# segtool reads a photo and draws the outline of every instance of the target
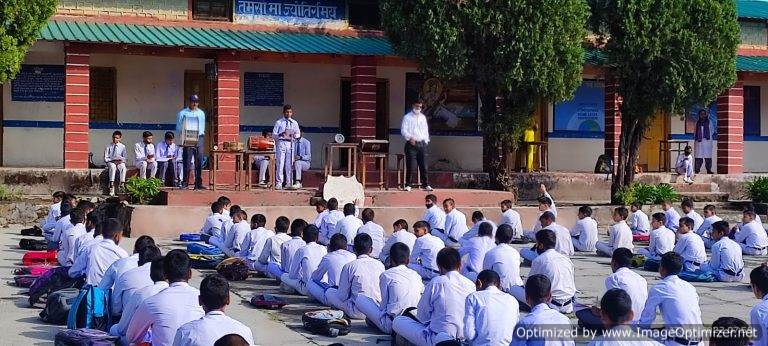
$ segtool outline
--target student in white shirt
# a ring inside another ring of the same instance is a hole
[[[472,213],[471,220],[473,225],[459,240],[459,247],[462,247],[466,245],[467,241],[477,236],[480,225],[486,223],[490,225],[492,229],[492,238],[495,237],[497,226],[493,221],[486,219],[482,212],[477,210]]]
[[[372,238],[367,234],[358,234],[354,240],[354,251],[358,258],[346,264],[342,269],[338,284],[338,289],[334,288],[330,288],[325,292],[326,296],[326,300],[330,306],[344,311],[347,316],[358,319],[364,319],[365,315],[356,307],[355,302],[359,295],[363,295],[368,297],[378,304],[381,302],[381,293],[379,285],[379,277],[385,270],[383,264],[379,261],[369,256],[372,250]]]
[[[139,254],[139,258],[138,267],[129,270],[122,274],[117,280],[114,285],[111,296],[112,313],[116,316],[120,315],[132,295],[138,290],[144,287],[152,285],[154,282],[150,277],[151,262],[156,259],[162,258],[162,254],[159,248],[155,246],[147,246]]]
[[[683,215],[690,218],[694,221],[694,225],[692,231],[696,231],[703,225],[704,219],[700,214],[695,211],[693,201],[688,198],[684,198],[681,203],[681,208]]]
[[[143,179],[155,177],[158,168],[155,153],[155,147],[153,143],[153,134],[149,131],[144,131],[142,135],[143,141],[135,144],[134,149],[134,165],[139,171],[138,177]]]
[[[611,257],[613,251],[618,248],[626,248],[630,250],[634,250],[632,231],[625,221],[628,216],[628,210],[624,207],[618,207],[614,209],[612,216],[615,224],[610,227],[608,231],[610,239],[607,243],[599,241],[596,244],[597,254],[600,256]]]
[[[49,207],[49,210],[46,217],[39,226],[37,225],[33,226],[32,229],[36,230],[37,234],[40,235],[46,234],[52,231],[58,218],[61,214],[61,208],[62,200],[66,194],[65,192],[61,191],[57,191],[52,194],[53,202]]]
[[[78,253],[73,264],[68,271],[69,278],[78,278],[84,276],[86,268],[90,258],[90,252],[94,245],[102,241],[103,239],[101,232],[104,222],[95,227],[93,225],[98,222],[97,217],[94,213],[89,213],[87,217],[86,228],[93,227],[93,230],[79,238],[77,243]]]
[[[418,221],[413,226],[413,233],[417,238],[412,249],[410,261],[408,267],[419,273],[423,280],[429,280],[441,274],[437,268],[437,253],[446,246],[441,239],[436,236],[429,233],[429,225],[424,221]]]
[[[572,327],[569,318],[552,308],[552,282],[548,276],[541,274],[532,274],[526,281],[524,292],[524,302],[531,307],[530,313],[520,319],[514,328],[513,342],[509,345],[537,345],[570,346],[575,345],[574,340],[552,339],[544,339],[535,335],[534,330],[542,328],[556,328],[569,331]]]
[[[61,240],[57,257],[58,261],[61,266],[72,266],[76,257],[75,241],[81,236],[87,233],[84,225],[86,212],[84,209],[76,208],[69,214],[70,222],[74,225],[61,233]]]
[[[268,266],[269,275],[279,280],[283,274],[287,273],[291,267],[293,258],[298,249],[306,245],[306,243],[302,238],[303,229],[308,225],[303,219],[294,219],[290,226],[290,234],[291,238],[280,245],[280,262],[270,262]]]
[[[227,234],[226,247],[224,253],[233,258],[243,247],[246,236],[251,232],[250,224],[247,220],[247,212],[240,210],[232,215],[233,220],[233,224]]]
[[[604,334],[598,337],[589,344],[591,346],[628,346],[632,345],[645,346],[654,346],[662,344],[650,339],[641,338],[631,327],[632,322],[636,319],[636,315],[634,307],[635,303],[629,293],[620,288],[611,288],[602,297],[600,303],[600,319],[605,330],[611,330],[611,335]]]
[[[669,200],[664,200],[661,205],[664,212],[666,218],[666,222],[665,226],[672,231],[676,231],[679,224],[680,215],[675,209],[671,201]]]
[[[628,224],[633,234],[648,234],[650,230],[650,221],[647,214],[642,211],[642,204],[638,202],[633,202],[630,207],[631,215]]]
[[[700,227],[696,231],[697,234],[702,237],[703,240],[707,249],[711,248],[711,247],[714,242],[711,236],[712,225],[716,222],[723,220],[716,213],[716,209],[714,205],[709,204],[704,207],[702,215],[704,219]]]
[[[405,244],[408,248],[410,253],[413,249],[417,238],[408,227],[408,223],[404,219],[399,219],[393,223],[393,232],[389,238],[385,242],[380,255],[380,260],[384,263],[385,267],[390,267],[389,259],[391,248],[395,243],[399,242]]]
[[[514,232],[513,239],[520,239],[523,235],[523,231],[522,220],[520,214],[516,211],[512,209],[513,205],[512,201],[507,199],[508,200],[504,200],[500,203],[500,207],[502,214],[501,219],[498,225],[506,224],[510,225]]]
[[[233,207],[231,199],[226,196],[220,196],[217,200],[221,205],[223,209],[222,210],[221,214],[222,214],[224,220],[228,220],[231,221],[230,209]]]
[[[173,173],[172,176],[175,176],[176,168],[174,164],[177,155],[178,147],[174,142],[174,134],[171,130],[164,133],[164,140],[155,146],[155,161],[157,165],[157,173],[156,177],[163,181],[164,185],[168,186],[167,181],[167,173],[169,170]],[[172,178],[171,181],[176,180]]]
[[[306,245],[298,249],[294,255],[288,272],[281,276],[281,282],[287,285],[303,295],[308,295],[307,285],[311,280],[311,275],[318,267],[322,259],[327,253],[326,247],[317,243],[319,232],[316,226],[309,224],[303,231],[302,237]]]
[[[202,318],[185,323],[176,331],[173,344],[180,346],[207,346],[212,345],[222,336],[230,334],[237,334],[245,338],[249,345],[254,345],[251,329],[240,322],[225,315],[225,307],[230,304],[230,289],[228,281],[220,275],[214,274],[205,277],[202,281],[200,287],[199,303],[205,312]]]
[[[443,208],[446,214],[445,221],[445,228],[444,233],[437,232],[437,234],[432,233],[437,236],[448,246],[458,246],[459,240],[468,230],[467,226],[466,217],[462,212],[455,208],[455,201],[451,198],[443,200]]]
[[[392,245],[390,258],[392,266],[381,274],[379,278],[379,287],[381,294],[381,302],[377,303],[375,299],[363,294],[358,294],[355,303],[357,309],[382,332],[388,334],[392,334],[392,322],[395,317],[401,315],[405,309],[416,306],[423,291],[424,286],[418,273],[407,267],[410,255],[410,249],[404,243],[396,243]]]
[[[458,250],[463,259],[463,264],[460,272],[469,279],[474,282],[477,278],[478,273],[482,271],[483,261],[487,252],[496,246],[493,236],[493,226],[489,223],[485,222],[480,224],[478,234],[474,237],[466,241],[466,243]]]
[[[254,170],[258,170],[259,176],[259,186],[264,187],[268,186],[266,176],[269,166],[269,156],[253,155],[252,167]],[[261,134],[263,138],[268,138],[274,142],[270,132],[264,129]],[[275,177],[270,177],[273,179]]]
[[[266,217],[262,214],[256,214],[251,217],[251,229],[246,235],[237,257],[245,258],[250,268],[255,269],[255,263],[258,263],[258,258],[261,254],[268,239],[276,234],[274,231],[266,229]]]
[[[484,270],[478,274],[476,282],[477,292],[471,293],[466,299],[465,304],[464,327],[464,343],[470,345],[509,345],[513,338],[514,328],[509,327],[516,324],[519,317],[519,304],[513,297],[500,290],[500,279],[498,274],[491,270]]]
[[[764,263],[750,271],[750,285],[755,298],[761,301],[750,310],[750,324],[759,331],[759,338],[754,340],[754,345],[765,345],[768,340],[768,265]]]
[[[85,200],[77,201],[77,198],[73,195],[67,194],[62,202],[61,209],[61,215],[54,225],[54,229],[51,232],[44,235],[49,242],[48,250],[58,249],[60,245],[62,233],[70,227],[74,226],[70,221],[70,217],[69,215],[73,209],[79,207],[87,209],[88,208],[92,209],[96,207],[92,202]]]
[[[131,321],[133,315],[138,307],[143,301],[165,289],[169,286],[165,278],[163,266],[163,256],[152,261],[150,265],[150,271],[149,276],[153,283],[152,285],[141,288],[131,295],[124,303],[124,307],[118,323],[111,326],[108,334],[120,337],[122,345],[128,343],[125,337],[128,326]]]
[[[308,283],[307,288],[310,296],[324,305],[328,305],[325,292],[330,288],[338,288],[342,269],[348,263],[356,259],[358,257],[347,250],[347,239],[341,234],[334,234],[330,240],[327,254],[323,256],[316,270],[312,273],[310,282]]]
[[[222,203],[218,201],[216,201],[211,204],[211,210],[212,214],[207,217],[203,226],[200,231],[202,239],[212,245],[223,247],[224,237],[224,221],[228,218],[223,215],[224,209]]]
[[[666,227],[666,217],[664,213],[659,212],[652,215],[651,220],[652,229],[650,233],[649,246],[645,248],[638,249],[637,253],[646,257],[646,259],[659,260],[663,254],[674,250],[676,236],[674,232]]]
[[[393,325],[394,332],[417,346],[432,345],[442,340],[464,340],[464,327],[465,303],[467,296],[475,291],[476,285],[458,272],[461,265],[461,259],[457,250],[447,246],[438,252],[437,259],[440,275],[431,280],[426,286],[423,294],[418,302],[416,316],[407,316],[408,313],[394,318]]]
[[[101,240],[104,237],[100,237],[98,241],[95,238],[101,235],[101,228],[97,232],[96,227],[98,222],[98,217],[95,213],[91,212],[86,215],[86,219],[85,224],[86,233],[80,236],[76,239],[74,243],[75,255],[75,262],[85,249],[90,247],[90,245]]]
[[[510,293],[511,287],[516,285],[521,286],[523,283],[520,274],[521,257],[516,249],[510,245],[515,233],[514,229],[508,224],[503,224],[498,227],[496,234],[496,246],[488,251],[484,256],[482,270],[493,270],[500,276],[500,289],[506,293]]]
[[[222,218],[221,235],[220,239],[217,239],[213,245],[215,245],[221,249],[223,253],[229,248],[229,244],[233,241],[233,227],[235,223],[233,217],[238,214],[243,209],[238,205],[231,205],[230,207],[223,210]],[[231,204],[229,202],[222,202],[221,199],[226,197],[223,196],[219,198],[221,203],[225,205]]]
[[[284,216],[279,216],[275,222],[275,234],[267,239],[260,254],[259,253],[257,263],[253,263],[254,269],[265,275],[271,275],[269,268],[273,266],[279,266],[281,262],[281,247],[283,243],[291,239],[291,237],[287,234],[291,220]]]
[[[727,237],[730,228],[726,221],[718,221],[713,224],[711,233],[712,239],[716,242],[712,245],[711,260],[701,266],[702,271],[711,271],[717,280],[723,282],[740,282],[744,277],[743,273],[744,265],[741,248],[736,242]]]
[[[292,106],[287,104],[283,106],[283,116],[276,121],[272,133],[275,142],[276,160],[275,189],[280,190],[284,189],[283,184],[285,180],[285,188],[290,188],[293,184],[293,175],[294,171],[293,166],[296,140],[300,137],[299,123],[293,118],[293,111]]]
[[[131,269],[138,267],[139,253],[143,252],[143,249],[149,246],[156,246],[153,238],[146,235],[142,235],[136,239],[134,244],[133,253],[129,256],[120,259],[114,262],[106,271],[102,279],[98,284],[101,289],[105,290],[113,288],[114,284],[122,274]],[[118,227],[118,225],[116,225],[112,227]],[[105,229],[108,226],[104,226]]]
[[[427,147],[430,140],[429,135],[428,122],[426,117],[421,111],[423,105],[421,101],[415,101],[412,105],[412,111],[404,115],[401,125],[401,134],[406,142],[404,150],[406,158],[406,162],[405,187],[406,191],[410,191],[412,184],[412,176],[418,173],[422,190],[428,191],[432,191],[431,187],[428,183],[428,177],[426,157],[427,157]],[[416,164],[419,166],[417,171]]]
[[[707,259],[705,247],[702,239],[692,231],[693,227],[693,219],[686,217],[681,218],[677,232],[677,242],[674,247],[673,251],[682,257],[684,262],[684,271],[693,272],[699,270],[701,266]]]
[[[147,332],[151,329],[151,344],[156,345],[171,345],[179,327],[189,322],[202,318],[205,313],[199,302],[200,291],[191,286],[187,283],[191,277],[190,258],[184,250],[176,249],[168,252],[163,260],[164,273],[169,283],[169,287],[140,303],[129,323],[126,334],[127,343],[139,343],[143,341]]]
[[[320,244],[328,244],[331,236],[336,233],[336,228],[339,221],[345,217],[344,213],[338,210],[338,202],[336,198],[330,198],[327,203],[327,214],[323,216],[321,223],[320,230]]]
[[[679,154],[676,160],[676,166],[675,164],[676,171],[679,175],[683,175],[683,181],[689,184],[693,183],[694,172],[692,152],[692,148],[690,146],[686,146],[683,153]]]
[[[317,201],[315,205],[315,209],[317,214],[314,221],[312,223],[319,229],[320,229],[323,218],[327,213],[328,215],[327,201],[321,198],[321,199]]]
[[[363,221],[355,216],[356,206],[352,203],[346,203],[343,208],[344,217],[337,222],[333,234],[339,233],[345,235],[349,242],[349,246],[351,250],[353,241],[360,227],[363,226]]]
[[[110,196],[115,196],[115,184],[114,184],[118,170],[120,175],[119,180],[121,190],[122,190],[126,179],[126,158],[127,158],[125,145],[121,143],[122,137],[122,133],[119,131],[114,131],[112,135],[112,142],[106,146],[104,153],[104,160],[107,166],[109,174],[109,192]]]
[[[379,259],[384,245],[384,228],[374,222],[375,213],[374,213],[373,209],[367,208],[362,211],[361,216],[363,224],[357,231],[357,235],[363,233],[371,236],[373,243],[373,249],[370,256],[376,259]]]
[[[574,247],[573,245],[570,231],[566,228],[556,223],[556,217],[551,211],[545,211],[539,218],[539,222],[543,229],[547,229],[551,230],[555,233],[557,240],[555,248],[556,251],[568,257],[572,256],[574,253]],[[539,255],[534,249],[522,249],[520,253],[523,258],[532,261]]]
[[[765,256],[768,252],[768,236],[763,226],[756,218],[755,212],[751,210],[745,210],[742,214],[742,223],[735,233],[734,239],[741,247],[744,255]]]
[[[122,237],[123,228],[121,223],[116,219],[108,219],[107,223],[102,231],[104,239],[100,242],[94,245],[90,252],[89,260],[86,269],[86,284],[95,285],[99,285],[105,273],[110,266],[118,260],[124,258],[128,257],[128,253],[118,245]]]
[[[529,277],[537,274],[544,274],[549,278],[552,285],[552,293],[553,297],[549,307],[565,314],[569,313],[573,311],[573,301],[576,291],[573,264],[570,259],[555,250],[557,238],[554,232],[548,229],[542,229],[536,235],[537,242],[536,247],[539,256],[535,258],[531,265],[531,269],[529,273]],[[520,302],[525,302],[525,288],[518,286],[513,286],[510,293]]]
[[[433,194],[428,194],[425,198],[425,206],[427,210],[422,218],[425,221],[429,224],[430,230],[434,230],[440,233],[444,234],[445,230],[445,221],[446,215],[444,211],[441,207],[437,202],[437,197]]]
[[[296,180],[295,184],[290,187],[293,189],[300,189],[303,187],[301,182],[302,180],[302,172],[309,170],[311,162],[311,142],[304,136],[305,130],[303,126],[299,126],[299,136],[295,143],[295,149],[294,147],[295,156],[294,165]]]
[[[525,236],[529,239],[534,240],[537,232],[543,228],[539,220],[539,218],[544,212],[548,211],[557,216],[557,212],[554,201],[552,197],[548,192],[544,184],[540,184],[540,188],[539,189],[541,193],[537,200],[539,213],[532,231],[526,231]]]
[[[585,205],[580,207],[577,215],[578,219],[573,228],[569,231],[572,237],[572,241],[575,251],[586,252],[593,252],[597,250],[595,246],[598,240],[598,231],[597,222],[591,217],[592,213],[591,207]]]

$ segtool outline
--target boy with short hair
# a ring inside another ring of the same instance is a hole
[[[288,271],[281,276],[281,281],[303,295],[308,295],[307,284],[310,282],[312,274],[317,268],[322,259],[327,253],[327,248],[317,243],[319,231],[315,225],[309,225],[304,229],[302,237],[306,245],[298,249],[294,255],[291,262],[291,266]]]
[[[638,202],[633,202],[631,205],[631,213],[630,219],[628,223],[633,234],[648,234],[650,230],[650,221],[648,217],[642,210],[642,204]]]
[[[395,243],[400,242],[404,244],[408,247],[410,253],[413,249],[417,238],[408,227],[408,223],[404,219],[399,219],[393,223],[393,233],[385,242],[380,255],[380,259],[384,264],[386,268],[390,266],[389,260],[391,248]]]
[[[228,233],[224,251],[227,256],[234,257],[240,252],[243,247],[246,237],[251,231],[250,225],[247,219],[247,213],[240,209],[238,212],[232,215],[233,219],[233,224]]]
[[[578,212],[578,220],[571,230],[572,241],[575,251],[586,252],[593,252],[597,250],[595,246],[598,240],[598,231],[597,222],[592,217],[592,209],[587,205],[579,207]]]
[[[542,195],[537,199],[539,214],[536,220],[536,224],[531,232],[525,232],[526,237],[530,239],[534,239],[537,232],[543,228],[539,218],[547,211],[551,212],[553,215],[557,215],[556,209],[554,205],[554,202],[550,194],[546,191],[546,187],[542,183],[540,186],[540,191],[542,191]]]
[[[523,231],[522,222],[520,214],[516,211],[512,209],[513,205],[512,201],[507,199],[508,200],[503,200],[500,204],[500,208],[502,212],[502,216],[499,225],[503,224],[507,224],[511,226],[514,232],[514,238],[517,239],[521,238],[523,235]]]
[[[81,236],[87,233],[85,227],[85,222],[86,210],[79,208],[75,208],[70,214],[70,221],[73,225],[73,226],[64,231],[61,236],[61,242],[59,246],[59,251],[57,255],[58,262],[62,266],[72,266],[76,257],[75,241]]]
[[[459,244],[459,240],[468,230],[466,222],[466,216],[455,207],[455,202],[452,198],[448,198],[443,201],[443,209],[446,213],[445,222],[445,229],[443,233],[438,232],[437,236],[448,246],[455,246]]]
[[[768,264],[764,263],[750,271],[750,285],[755,298],[761,300],[761,301],[750,310],[750,323],[753,327],[758,329],[758,339],[754,340],[754,345],[765,345],[768,340]]]
[[[155,177],[158,168],[156,159],[155,158],[155,147],[153,143],[153,134],[148,131],[144,131],[142,135],[142,142],[135,143],[134,150],[135,156],[134,161],[134,165],[139,171],[138,177],[144,179]]]
[[[345,217],[344,213],[338,210],[338,200],[335,198],[330,198],[327,203],[327,214],[322,217],[320,229],[320,244],[328,244],[331,236],[336,233],[336,228],[339,221]]]
[[[637,253],[644,256],[648,259],[659,260],[663,254],[674,250],[676,237],[674,232],[665,226],[666,221],[666,217],[664,213],[656,213],[652,215],[651,225],[652,229],[650,233],[649,246],[645,248],[638,249]]]
[[[356,307],[355,302],[359,295],[363,295],[368,297],[378,304],[381,302],[381,292],[379,286],[379,277],[385,270],[383,264],[379,261],[369,256],[372,250],[372,238],[367,234],[358,234],[354,240],[354,249],[357,259],[345,264],[341,272],[338,289],[334,288],[329,288],[326,292],[326,300],[330,306],[344,311],[347,316],[358,319],[364,319],[365,315]]]
[[[363,222],[355,216],[356,208],[353,203],[346,203],[343,208],[344,217],[337,222],[333,234],[339,233],[344,235],[348,240],[348,245],[351,250],[352,247],[352,243],[357,233],[359,228],[363,226]]]
[[[684,271],[693,272],[699,270],[701,266],[707,259],[705,247],[702,239],[692,231],[694,222],[690,217],[684,217],[680,219],[679,227],[677,231],[678,237],[673,251],[681,256],[684,261]]]
[[[696,233],[702,238],[707,249],[711,248],[711,247],[714,242],[711,236],[712,225],[716,222],[723,220],[716,213],[716,209],[714,205],[709,204],[704,207],[702,216],[704,217],[703,222],[700,227],[696,229]]]
[[[122,133],[119,131],[113,131],[111,143],[106,146],[104,153],[104,160],[108,168],[109,178],[109,192],[110,196],[115,196],[115,189],[114,184],[117,172],[119,171],[120,175],[119,182],[120,186],[120,190],[123,190],[126,177],[126,150],[125,145],[121,143],[122,137]]]
[[[338,288],[341,272],[344,266],[357,258],[355,255],[347,250],[347,241],[343,234],[334,234],[330,240],[327,254],[323,256],[317,268],[311,275],[311,280],[307,285],[307,289],[310,296],[324,305],[328,305],[325,292],[330,288]]]
[[[93,246],[90,253],[90,257],[85,271],[86,275],[86,284],[95,285],[99,285],[106,272],[111,265],[120,259],[128,257],[128,253],[119,246],[119,243],[122,238],[123,226],[117,219],[109,219],[111,220],[102,231],[103,236],[103,240]]]
[[[605,287],[607,291],[614,289],[620,289],[626,292],[631,299],[631,310],[634,316],[629,320],[634,321],[639,319],[648,296],[648,287],[647,280],[632,270],[631,269],[633,254],[630,250],[624,248],[620,248],[614,251],[611,262],[611,268],[613,273],[605,279]]]
[[[466,299],[464,321],[464,342],[470,345],[509,345],[513,340],[514,328],[508,327],[517,323],[519,315],[519,304],[513,297],[500,290],[500,276],[492,270],[484,270],[478,274],[475,283],[477,291],[470,294]]]
[[[560,225],[555,222],[556,218],[554,214],[549,211],[545,211],[539,218],[539,222],[543,229],[548,229],[554,232],[557,240],[555,248],[556,251],[564,255],[569,257],[574,254],[574,247],[573,245],[570,231],[566,228]],[[522,257],[529,261],[533,261],[539,254],[533,249],[522,249],[520,253]]]
[[[600,256],[611,257],[614,250],[618,248],[626,248],[631,251],[634,247],[633,242],[632,231],[625,221],[628,215],[628,210],[624,207],[618,207],[614,209],[612,216],[615,224],[610,227],[608,231],[610,238],[608,243],[598,241],[596,244],[597,254]]]
[[[459,253],[462,257],[466,256],[466,260],[460,271],[462,275],[466,276],[470,281],[475,281],[479,272],[482,271],[482,264],[486,254],[489,250],[496,246],[493,237],[493,229],[490,223],[481,223],[479,229],[478,234],[470,239],[459,249]]]
[[[756,219],[756,213],[752,210],[745,210],[742,214],[742,223],[735,233],[734,239],[741,247],[744,255],[765,256],[768,252],[768,236],[762,224]]]
[[[552,308],[552,281],[546,275],[540,274],[533,274],[527,279],[524,290],[524,302],[531,307],[530,313],[520,319],[513,329],[515,330],[511,345],[519,345],[536,344],[569,346],[576,344],[571,340],[546,340],[540,337],[529,337],[529,335],[534,335],[533,331],[555,326],[559,329],[566,330],[571,330],[571,323],[568,317]]]
[[[263,248],[258,257],[258,261],[254,265],[255,269],[265,275],[271,275],[269,268],[271,267],[278,266],[281,261],[281,247],[283,243],[291,239],[291,237],[287,233],[289,228],[290,220],[284,216],[279,216],[275,222],[275,234],[267,239]]]
[[[689,184],[693,183],[694,172],[693,163],[692,150],[693,150],[691,146],[686,146],[683,152],[678,155],[676,162],[675,169],[678,174],[683,176],[683,181]]]
[[[255,264],[258,263],[258,258],[261,254],[268,239],[276,234],[274,231],[265,228],[266,224],[266,217],[262,214],[256,214],[252,216],[251,221],[250,229],[244,240],[240,251],[236,256],[246,259],[251,269],[255,269]]]
[[[717,280],[723,282],[740,282],[743,278],[743,271],[744,265],[741,247],[727,236],[730,227],[726,221],[717,221],[712,226],[711,236],[714,242],[711,253],[712,255],[711,260],[702,266],[702,271],[711,271]]]
[[[314,225],[320,229],[323,217],[327,214],[328,214],[327,201],[321,198],[316,202],[315,207],[315,209],[317,214],[315,219],[313,222]]]
[[[508,294],[514,285],[522,286],[523,282],[520,276],[521,257],[518,251],[510,245],[515,233],[514,229],[508,224],[503,224],[498,227],[495,239],[497,245],[489,250],[484,256],[482,270],[494,270],[500,277],[500,289]]]
[[[685,198],[681,203],[681,207],[682,211],[685,216],[690,218],[694,221],[694,225],[691,231],[696,232],[700,228],[704,221],[703,217],[695,211],[693,202],[690,198]]]
[[[373,248],[370,256],[379,260],[384,244],[384,232],[383,227],[374,222],[375,213],[374,213],[373,209],[367,208],[362,211],[361,215],[363,224],[357,231],[358,234],[367,234],[372,237],[373,244]]]
[[[153,283],[152,285],[137,290],[134,294],[127,298],[121,315],[118,323],[111,326],[108,334],[120,337],[122,344],[128,344],[126,338],[126,334],[128,326],[131,321],[133,315],[138,307],[143,301],[169,287],[169,285],[165,278],[165,274],[163,268],[163,257],[154,259],[151,263],[149,276]]]
[[[410,261],[408,267],[419,273],[423,280],[429,280],[439,275],[437,267],[437,254],[445,245],[442,240],[438,237],[429,233],[429,225],[424,221],[418,221],[413,226],[413,233],[417,238],[412,249]]]
[[[497,226],[493,221],[486,219],[482,212],[477,210],[472,213],[471,220],[473,225],[459,240],[459,244],[461,248],[466,245],[467,241],[473,238],[478,235],[478,230],[481,225],[486,223],[490,225],[492,230],[492,237],[494,237],[496,232]]]
[[[214,239],[213,242],[220,242],[223,236],[223,224],[226,219],[223,214],[223,205],[218,201],[211,203],[211,210],[212,214],[207,217],[203,226],[200,231],[201,236],[209,243],[213,244],[210,239]]]
[[[445,221],[446,215],[444,211],[441,207],[437,202],[437,197],[433,194],[429,194],[425,196],[425,206],[427,210],[422,218],[424,221],[428,223],[430,230],[434,230],[440,233],[445,233]]]
[[[161,179],[167,187],[167,173],[170,167],[171,172],[176,173],[176,168],[174,164],[177,154],[178,148],[174,141],[174,134],[171,130],[164,133],[164,140],[155,146],[155,160],[157,164],[157,178]]]
[[[307,224],[303,219],[294,219],[290,226],[290,234],[291,238],[280,245],[280,262],[270,262],[268,269],[271,275],[278,280],[291,268],[293,258],[298,249],[306,245],[306,242],[302,238],[303,231]]]
[[[611,333],[606,333],[600,336],[589,344],[591,346],[615,346],[622,345],[654,346],[662,344],[655,341],[643,338],[637,339],[637,332],[630,327],[631,323],[637,318],[634,307],[635,303],[628,292],[619,288],[612,288],[607,291],[600,300],[600,319],[605,330],[611,330]]]
[[[664,200],[661,205],[665,215],[666,221],[665,226],[669,229],[673,231],[677,231],[678,225],[679,225],[680,215],[674,208],[671,200]]]

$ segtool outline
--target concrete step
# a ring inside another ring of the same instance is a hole
[[[673,183],[669,184],[679,192],[686,192],[684,193],[693,192],[718,192],[719,188],[718,188],[717,184],[709,183],[695,183],[691,184],[683,183]]]
[[[724,202],[728,201],[729,194],[724,192],[678,192],[681,199],[685,198],[689,198],[695,202]]]

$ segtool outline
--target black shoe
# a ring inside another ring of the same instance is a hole
[[[707,174],[711,175],[715,174],[711,171],[707,171]]]
[[[204,186],[200,185],[196,185],[194,188],[194,190],[206,190],[208,189]]]

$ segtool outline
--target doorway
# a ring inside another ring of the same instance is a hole
[[[639,156],[637,161],[640,169],[644,172],[658,172],[660,168],[659,153],[660,141],[666,140],[670,132],[670,117],[662,113],[657,113],[653,118],[645,133],[642,138],[638,152]]]
[[[203,151],[206,155],[211,148],[215,134],[215,128],[213,121],[215,117],[214,114],[211,89],[211,81],[207,79],[204,71],[190,70],[186,70],[184,77],[184,105],[186,106],[191,95],[197,94],[199,98],[199,108],[203,110],[206,116],[205,133],[206,133]]]
[[[378,79],[376,85],[376,132],[375,139],[384,140],[389,140],[389,81],[384,79]],[[351,95],[351,78],[344,78],[341,80],[340,93],[340,121],[339,130],[349,142],[351,134],[351,114],[352,110]],[[348,159],[346,155],[346,151],[341,151],[341,155],[340,160],[342,167],[346,165]]]

